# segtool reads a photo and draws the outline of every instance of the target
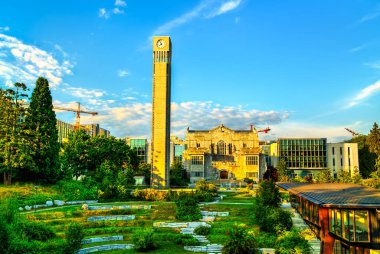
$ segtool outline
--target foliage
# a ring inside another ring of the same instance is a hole
[[[127,189],[130,188],[134,185],[135,181],[133,177],[133,174],[130,169],[117,168],[117,166],[108,161],[104,161],[97,169],[95,177],[96,182],[98,183],[98,187],[100,191],[100,197],[104,199],[110,199],[118,197],[119,198],[125,198],[129,195]]]
[[[307,175],[303,177],[303,181],[301,182],[313,183],[313,179],[312,175]]]
[[[186,246],[195,246],[199,245],[199,241],[191,235],[187,234],[180,234],[182,235],[178,235],[175,241],[178,244]]]
[[[141,190],[135,189],[132,195],[137,199],[139,200],[152,201],[161,201],[165,200],[167,195],[166,191],[153,189],[145,189]]]
[[[289,182],[289,172],[288,168],[287,163],[284,159],[281,159],[278,163],[277,167],[278,179],[281,182]]]
[[[64,151],[61,156],[63,172],[66,172],[66,177],[70,180],[73,176],[77,178],[81,175],[86,173],[90,167],[90,163],[91,159],[89,153],[92,148],[90,142],[91,137],[83,130],[79,130],[81,131],[76,131],[69,134],[68,142],[63,145]]]
[[[375,166],[376,171],[372,172],[371,175],[372,178],[379,178],[380,174],[380,129],[376,122],[375,122],[372,129],[371,130],[366,139],[366,144],[368,145],[369,151],[375,154],[376,155],[376,159]]]
[[[4,200],[0,200],[0,219],[4,221],[9,225],[16,224],[18,220],[17,202],[16,201],[15,199],[2,199]]]
[[[257,202],[265,206],[278,207],[280,207],[281,201],[281,197],[278,189],[275,184],[272,180],[263,180],[258,186],[258,187],[256,191],[256,197]]]
[[[354,137],[347,142],[351,142],[359,144],[358,145],[358,156],[360,168],[360,172],[361,174],[364,178],[368,178],[372,172],[376,171],[376,159],[377,157],[375,153],[370,152],[369,147],[369,146],[366,142],[367,136],[365,135],[360,135],[356,137]]]
[[[19,223],[17,229],[19,233],[19,234],[23,234],[28,240],[33,240],[46,241],[56,236],[53,230],[49,227],[44,224],[32,221],[23,221]]]
[[[268,166],[266,171],[264,173],[263,178],[266,179],[271,179],[276,182],[277,180],[278,182],[279,175],[277,169],[272,166]]]
[[[133,234],[132,239],[133,244],[135,245],[135,249],[139,251],[147,251],[152,250],[157,248],[157,246],[155,242],[154,241],[154,232],[152,228],[148,228],[140,231],[137,231]]]
[[[292,226],[291,213],[280,208],[267,206],[257,201],[254,205],[254,212],[253,210],[255,224],[257,224],[261,230],[266,232],[275,233],[282,230],[289,230]]]
[[[281,233],[277,239],[276,244],[276,253],[287,254],[294,254],[299,253],[306,254],[310,253],[310,246],[308,242],[304,237],[300,236],[300,234],[298,230],[292,229],[294,230],[289,231],[285,231]]]
[[[206,226],[200,226],[196,228],[195,227],[194,233],[198,235],[206,235],[210,234],[211,228]]]
[[[54,182],[58,180],[59,174],[59,157],[60,145],[58,141],[58,131],[56,127],[57,122],[55,113],[53,110],[52,98],[47,79],[40,77],[36,80],[36,85],[32,94],[30,104],[28,108],[28,113],[25,120],[26,124],[30,130],[32,135],[30,137],[29,141],[31,145],[33,153],[33,159],[35,167],[32,168],[29,173],[31,178],[32,179],[44,182]]]
[[[138,167],[134,174],[136,176],[144,176],[146,184],[146,185],[150,186],[151,169],[151,165],[146,163],[140,163],[138,166]]]
[[[181,162],[174,162],[170,169],[170,186],[187,186],[189,180],[187,177],[186,171],[183,166]]]
[[[203,179],[196,182],[196,190],[202,192],[215,193],[216,195],[217,191],[217,187],[213,184],[209,183],[208,184],[206,180]]]
[[[11,240],[10,237],[10,230],[8,225],[4,219],[0,217],[0,253],[7,253],[10,245]]]
[[[193,221],[198,220],[202,218],[200,211],[200,208],[199,208],[197,199],[194,193],[187,193],[181,192],[179,195],[178,199],[176,202],[176,217],[178,220],[189,221]]]
[[[27,168],[33,165],[32,160],[32,154],[28,137],[30,133],[27,127],[22,119],[26,116],[26,110],[22,103],[28,97],[25,93],[27,90],[25,84],[19,83],[15,83],[13,89],[4,90],[0,89],[0,168],[0,172],[3,172],[4,176],[4,185],[11,185],[12,175],[16,173],[19,174]]]
[[[330,183],[334,182],[334,179],[332,175],[331,174],[331,170],[329,168],[321,170],[318,174],[317,174],[315,179],[317,183]]]
[[[239,254],[258,253],[256,240],[251,232],[248,232],[247,227],[244,225],[237,225],[235,224],[230,230],[228,234],[228,239],[223,248],[223,253],[228,254]]]
[[[83,229],[81,224],[77,223],[71,223],[68,228],[68,229],[66,233],[66,242],[65,253],[75,253],[80,249],[82,244],[81,243],[84,237],[84,234]]]
[[[62,192],[65,200],[94,200],[98,199],[98,190],[96,182],[91,178],[84,178],[84,179],[80,181],[72,180],[63,180],[59,181],[56,185]]]

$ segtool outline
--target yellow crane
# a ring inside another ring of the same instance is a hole
[[[89,111],[81,110],[81,106],[79,102],[77,102],[77,108],[69,108],[53,105],[53,108],[57,110],[61,110],[75,112],[76,114],[76,122],[74,128],[76,131],[80,130],[80,114],[82,113],[86,114],[90,114],[90,115],[94,116],[98,114],[98,112],[93,112]]]

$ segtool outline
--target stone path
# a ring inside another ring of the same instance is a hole
[[[222,252],[223,245],[217,244],[208,244],[210,243],[206,236],[200,235],[196,235],[194,232],[195,228],[202,226],[210,227],[212,226],[205,221],[214,221],[216,216],[223,216],[221,217],[229,216],[229,212],[217,212],[201,211],[201,214],[203,217],[200,222],[157,222],[152,225],[155,227],[163,227],[178,228],[181,230],[181,234],[191,235],[199,241],[199,242],[208,245],[202,246],[184,246],[184,250],[192,252],[199,252],[214,253],[218,254]]]
[[[88,253],[104,251],[117,250],[124,250],[133,249],[135,245],[131,244],[108,244],[110,245],[105,245],[95,246],[81,249],[76,253],[79,254],[84,254]]]
[[[291,207],[290,203],[284,203],[286,204],[282,204],[282,208],[291,212],[293,215],[292,219],[294,227],[299,228],[303,230],[308,229],[310,229],[310,227],[306,224],[302,218],[295,209]],[[311,254],[319,254],[320,252],[320,247],[321,243],[319,239],[316,236],[308,241],[311,247]]]
[[[133,220],[135,219],[135,215],[116,215],[112,216],[99,216],[89,217],[88,216],[87,221],[96,221],[113,220]]]
[[[81,243],[84,244],[96,243],[101,242],[117,241],[121,241],[123,240],[123,236],[121,235],[115,235],[115,236],[97,237],[83,239]]]
[[[88,210],[119,210],[136,209],[151,209],[151,205],[124,205],[116,206],[108,205],[105,205],[101,206],[88,206]]]

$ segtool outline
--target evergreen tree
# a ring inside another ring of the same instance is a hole
[[[376,164],[375,162],[376,171],[380,171],[380,131],[379,127],[376,122],[375,122],[372,129],[371,130],[367,137],[366,142],[367,143],[369,147],[369,151],[375,154],[376,154]],[[374,172],[370,175],[372,176],[376,175],[380,175],[380,173],[378,172]]]
[[[27,137],[29,133],[25,125],[23,120],[25,116],[26,112],[25,108],[22,103],[27,97],[26,91],[28,91],[24,83],[15,83],[13,89],[4,90],[0,89],[0,167],[0,171],[2,171],[4,175],[4,184],[10,185],[13,174],[18,173],[28,165],[32,165],[31,160],[31,151],[29,146],[29,142],[27,142]]]
[[[283,159],[281,159],[278,164],[277,167],[278,176],[278,180],[281,182],[288,182],[290,181],[289,176],[289,171],[287,166],[287,162]]]
[[[59,155],[60,145],[58,141],[58,131],[56,127],[56,116],[53,110],[52,98],[48,80],[42,77],[39,77],[36,82],[36,86],[32,94],[30,105],[28,109],[28,115],[26,119],[26,123],[33,134],[30,139],[34,155],[33,158],[35,166],[30,172],[30,176],[36,180],[46,182],[52,182],[56,181],[59,174]]]
[[[366,141],[367,137],[366,135],[360,135],[356,137],[353,137],[349,142],[358,143],[358,153],[360,169],[360,174],[364,177],[362,178],[366,178],[370,176],[372,172],[376,171],[376,159],[377,157],[375,153],[370,152],[369,147],[369,146]]]

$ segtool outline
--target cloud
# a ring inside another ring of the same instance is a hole
[[[367,14],[357,21],[358,24],[361,24],[371,20],[375,19],[380,16],[380,11],[378,11],[376,12]]]
[[[74,97],[81,98],[94,99],[102,97],[106,94],[106,92],[102,90],[98,89],[89,89],[78,87],[73,87],[66,84],[65,87],[61,91]],[[97,103],[95,102],[94,102],[95,104]]]
[[[98,16],[101,18],[108,19],[113,15],[123,14],[125,12],[124,9],[126,6],[126,2],[122,0],[116,0],[114,4],[114,7],[109,9],[104,8],[100,8],[98,12]]]
[[[0,32],[4,32],[3,31],[5,32],[10,30],[10,27],[8,26],[4,26],[6,27],[0,27]]]
[[[57,88],[62,82],[62,80],[65,75],[72,75],[72,69],[74,66],[68,59],[66,54],[61,61],[55,58],[53,54],[32,45],[27,44],[16,38],[8,35],[0,34],[0,75],[5,83],[23,82],[26,83],[34,83],[39,76],[46,77],[49,81],[51,88]]]
[[[129,76],[130,75],[129,71],[125,70],[119,70],[118,72],[118,76],[121,77]]]
[[[242,0],[232,0],[225,2],[220,5],[220,7],[209,15],[208,18],[210,18],[224,14],[235,9],[240,5],[241,1]]]
[[[116,0],[115,2],[115,6],[119,6],[124,7],[126,6],[126,2],[122,0]]]
[[[180,16],[169,21],[155,29],[148,39],[151,41],[152,36],[169,34],[171,30],[175,28],[185,24],[195,19],[200,18],[212,18],[226,13],[237,8],[241,4],[242,0],[230,0],[226,2],[219,0],[203,0],[191,10],[185,13]]]
[[[365,63],[365,65],[371,68],[376,69],[380,69],[380,61],[376,61],[376,62],[369,63]]]
[[[187,127],[194,129],[210,129],[222,123],[233,129],[248,129],[251,124],[257,125],[278,124],[289,117],[288,112],[267,111],[263,111],[247,109],[241,106],[224,106],[208,101],[205,102],[199,101],[190,102],[172,103],[171,122],[171,133],[183,137]],[[115,105],[111,106],[108,104],[91,105],[94,110],[99,112],[99,116],[91,117],[91,121],[100,123],[105,128],[110,130],[112,135],[119,137],[132,136],[142,136],[151,137],[151,116],[152,106],[150,102],[143,103],[134,101],[130,97],[131,100],[120,105]]]
[[[352,48],[347,51],[350,53],[354,53],[362,50],[368,47],[368,44],[362,44],[362,45]]]
[[[380,80],[360,90],[358,94],[348,101],[348,104],[346,105],[346,109],[351,108],[359,104],[366,99],[371,96],[380,91]]]

